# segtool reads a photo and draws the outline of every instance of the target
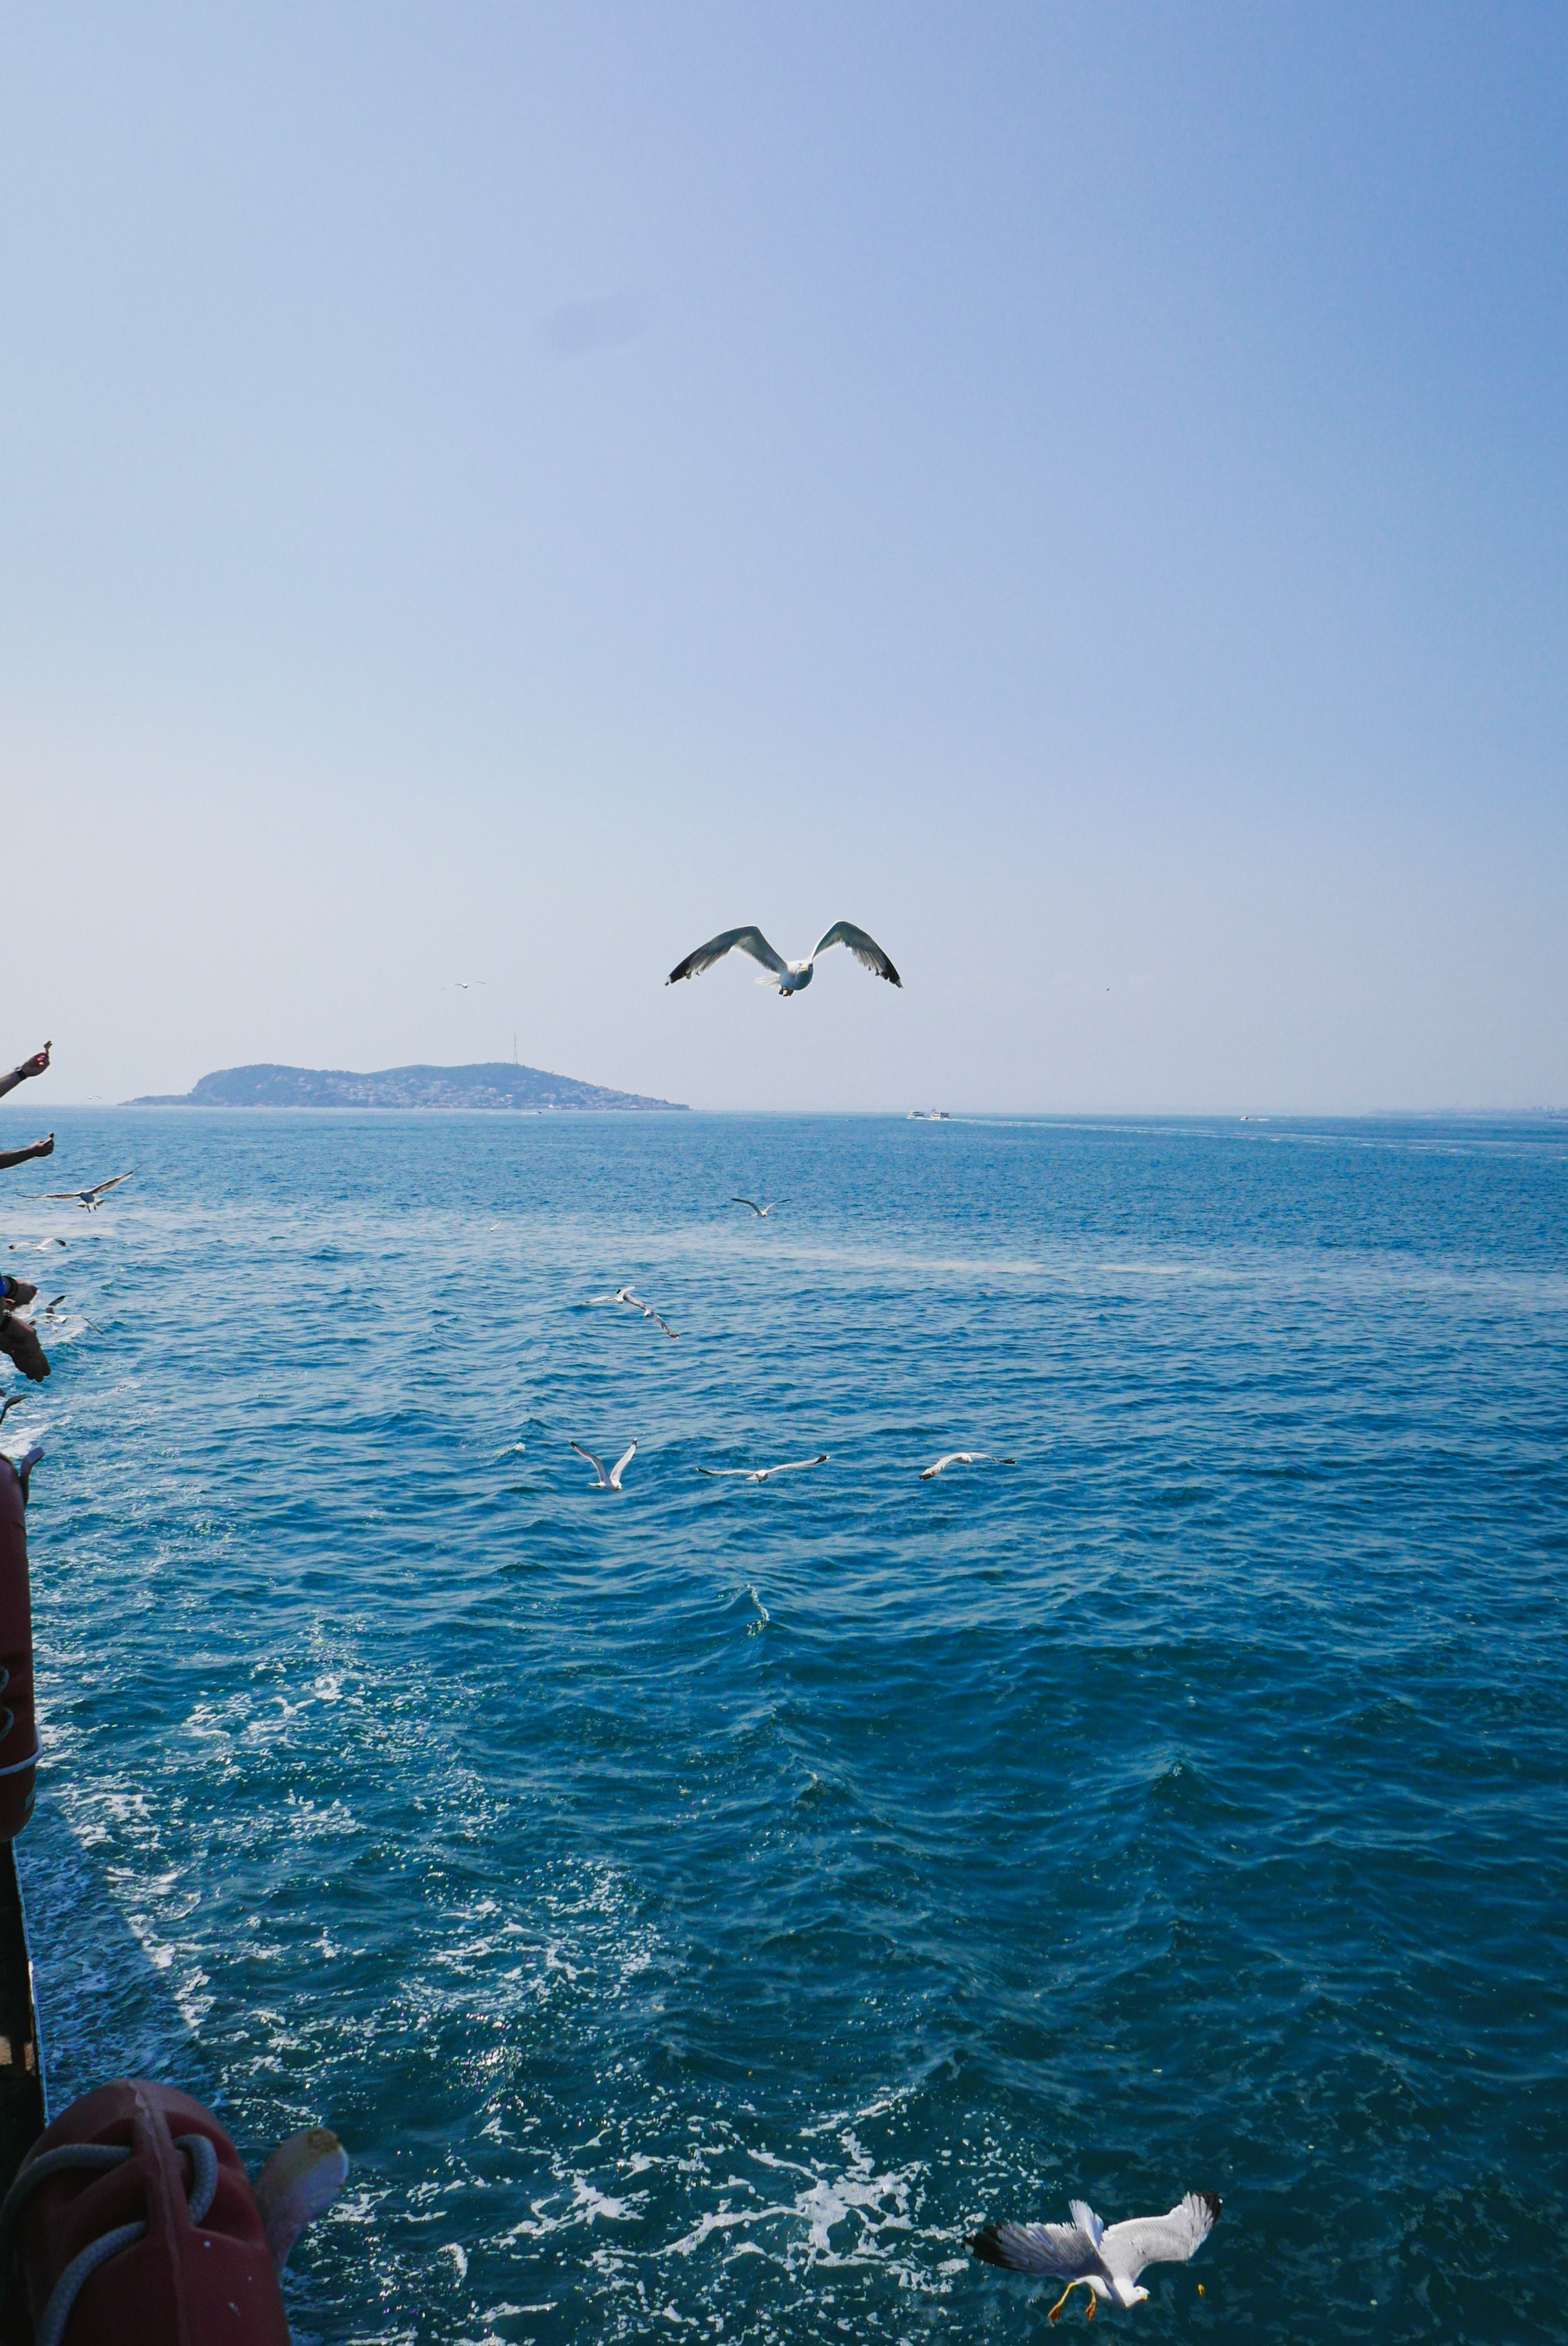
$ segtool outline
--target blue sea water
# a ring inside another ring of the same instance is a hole
[[[43,1174],[5,1176],[3,1259],[89,1317],[5,1432],[47,1444],[30,1516],[45,1749],[38,1815],[21,1848],[55,2106],[116,2073],[153,2072],[213,2103],[252,2162],[297,2125],[330,2121],[353,2158],[346,2194],[295,2253],[287,2295],[300,2341],[1037,2340],[1048,2296],[965,2259],[963,2236],[988,2217],[1060,2217],[1079,2193],[1111,2218],[1217,2189],[1226,2213],[1192,2267],[1157,2269],[1131,2322],[1144,2339],[1538,2341],[1568,2337],[1568,1124],[969,1122],[667,1117],[542,1117],[62,1112],[52,1177],[142,1168],[95,1217],[31,1202]],[[697,1474],[823,1450],[830,1464],[759,1487]],[[601,1496],[568,1442],[614,1454],[638,1440],[623,1497]],[[680,1332],[586,1300],[631,1280]],[[937,1453],[962,1446],[1016,1459],[917,1479]],[[764,1223],[727,1201],[735,1190],[789,1201]]]

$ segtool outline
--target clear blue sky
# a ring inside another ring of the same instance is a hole
[[[7,869],[5,1057],[54,1035],[58,1099],[182,1087],[209,1067],[260,1058],[351,1066],[510,1056],[710,1106],[1353,1107],[1568,1101],[1568,525],[1564,430],[1568,8],[1529,5],[816,5],[80,6],[13,8],[0,45],[1,705]],[[755,919],[791,954],[845,915],[873,929],[905,973],[901,995],[833,954],[804,1000],[781,1005],[740,961],[665,992],[667,969],[714,929]]]

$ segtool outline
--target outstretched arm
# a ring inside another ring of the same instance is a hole
[[[46,1158],[54,1153],[55,1137],[52,1133],[45,1138],[18,1149],[0,1153],[0,1169],[5,1169],[26,1161]]]
[[[52,1045],[46,1042],[43,1048],[20,1063],[12,1070],[0,1077],[0,1096],[4,1096],[26,1079],[42,1075],[49,1067]]]

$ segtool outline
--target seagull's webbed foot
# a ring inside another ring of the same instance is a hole
[[[1070,2282],[1056,2303],[1048,2310],[1048,2319],[1053,2324],[1059,2320],[1075,2289],[1081,2286],[1084,2288],[1088,2296],[1087,2319],[1093,2320],[1097,2313],[1098,2301],[1091,2284],[1081,2277]]]

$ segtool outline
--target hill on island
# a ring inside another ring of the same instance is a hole
[[[551,1110],[677,1110],[686,1105],[621,1092],[509,1062],[455,1066],[411,1066],[369,1073],[341,1070],[316,1070],[264,1064],[221,1070],[204,1076],[187,1095],[142,1096],[126,1105],[216,1107],[448,1109],[538,1112]]]

